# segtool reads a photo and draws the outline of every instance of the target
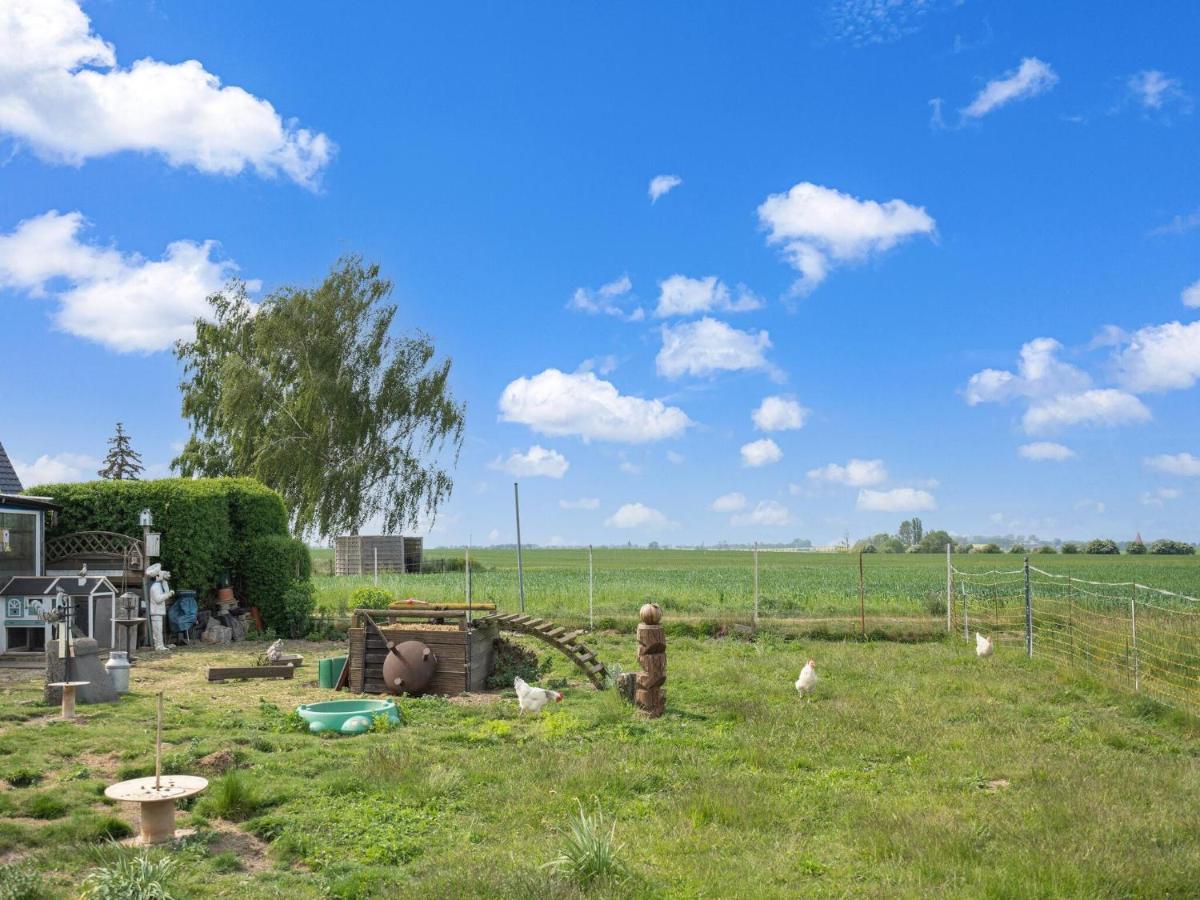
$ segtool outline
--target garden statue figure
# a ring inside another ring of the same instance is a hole
[[[168,602],[174,597],[174,592],[170,587],[168,580],[170,572],[162,569],[161,563],[155,563],[145,570],[145,575],[153,580],[149,589],[149,614],[151,625],[151,634],[153,647],[156,651],[171,650],[163,641],[163,620],[166,615]]]

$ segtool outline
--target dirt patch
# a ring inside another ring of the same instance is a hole
[[[491,705],[499,702],[503,699],[499,693],[466,693],[453,696],[447,698],[449,702],[456,705],[469,706],[482,706]]]
[[[201,770],[216,774],[223,774],[237,767],[238,763],[234,754],[228,750],[218,750],[199,759],[196,764]]]
[[[86,767],[91,774],[103,780],[114,780],[120,763],[119,753],[115,751],[104,754],[99,754],[85,751],[77,755],[76,759],[78,763]]]
[[[987,782],[984,789],[989,792],[994,793],[1009,787],[1011,783],[1006,779],[996,779]]]
[[[210,854],[215,856],[227,852],[233,852],[238,858],[247,872],[254,873],[270,869],[272,865],[268,857],[268,844],[226,822],[218,820],[210,823],[217,836],[209,846]]]

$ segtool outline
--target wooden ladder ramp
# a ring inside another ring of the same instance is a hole
[[[493,623],[501,630],[513,632],[534,637],[548,644],[568,657],[589,679],[597,689],[606,689],[608,674],[605,666],[591,649],[578,640],[586,631],[582,629],[571,631],[554,623],[531,615],[515,614],[493,614],[475,621]]]

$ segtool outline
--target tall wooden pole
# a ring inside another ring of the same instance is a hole
[[[1025,556],[1023,565],[1024,583],[1025,609],[1026,644],[1027,656],[1033,657],[1033,626],[1032,594],[1029,559]]]
[[[948,541],[946,545],[946,626],[948,635],[953,630],[952,621],[953,579],[953,569],[951,555],[951,545]]]
[[[755,540],[753,551],[753,618],[752,622],[754,630],[757,631],[759,620],[759,571],[758,548],[758,542]]]
[[[163,709],[163,692],[159,691],[157,695],[156,743],[155,762],[155,789],[158,790],[161,786],[162,750],[162,731]]]
[[[588,552],[588,598],[589,620],[589,629],[594,629],[594,581],[593,558],[593,550],[591,545],[589,545]]]
[[[865,586],[863,553],[860,551],[858,558],[858,578],[860,609],[860,634],[865,640]]]
[[[520,612],[524,614],[525,608],[525,598],[523,578],[522,550],[520,520],[519,499],[519,490],[518,483],[514,482],[514,503],[516,523],[517,555],[518,580],[520,607]]]

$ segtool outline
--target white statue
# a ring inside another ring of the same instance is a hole
[[[155,563],[145,570],[146,576],[153,579],[149,589],[149,614],[151,625],[151,634],[153,646],[157,652],[172,649],[164,643],[163,634],[163,620],[166,615],[168,602],[174,597],[174,592],[170,587],[168,580],[170,572],[162,569],[161,563]]]

